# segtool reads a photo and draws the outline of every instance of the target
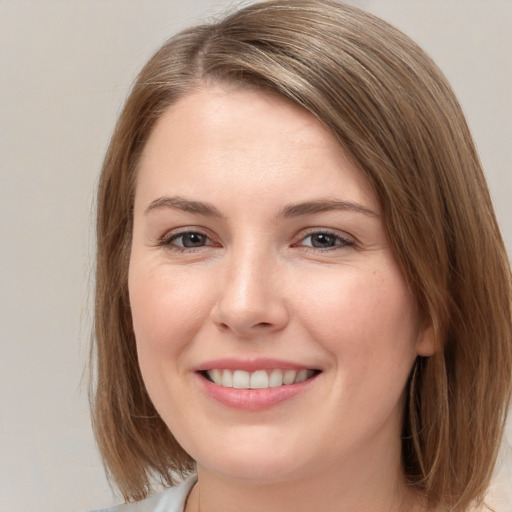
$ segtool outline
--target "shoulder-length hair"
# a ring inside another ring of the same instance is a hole
[[[192,472],[195,463],[179,445],[154,408],[145,389],[137,361],[127,284],[135,182],[139,158],[157,120],[173,102],[207,83],[220,81],[277,92],[309,111],[336,137],[342,147],[354,160],[380,199],[389,241],[426,322],[434,331],[438,350],[432,357],[418,358],[408,384],[409,396],[404,414],[402,443],[403,467],[407,482],[426,495],[432,504],[444,504],[458,511],[482,500],[495,463],[511,390],[512,345],[511,340],[511,286],[510,269],[474,144],[458,102],[442,73],[425,53],[405,35],[378,18],[333,0],[273,0],[245,7],[219,21],[185,30],[169,40],[149,61],[138,76],[119,119],[104,162],[98,192],[95,327],[96,382],[93,391],[93,423],[106,470],[127,501],[143,499],[150,491],[154,477],[171,486],[177,474]]]

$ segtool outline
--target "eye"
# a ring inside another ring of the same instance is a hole
[[[160,244],[166,247],[177,250],[184,250],[204,247],[213,245],[212,241],[210,240],[208,236],[200,232],[192,231],[187,231],[168,235],[163,239]]]
[[[345,247],[354,245],[354,241],[342,237],[336,234],[328,232],[315,232],[308,235],[304,238],[301,241],[298,245],[302,246],[309,247],[316,249],[331,249],[339,247]]]

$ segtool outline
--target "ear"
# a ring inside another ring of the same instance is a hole
[[[430,325],[425,326],[421,332],[420,332],[418,340],[416,344],[416,351],[419,356],[428,357],[432,356],[436,351],[436,342],[435,335],[433,327],[429,324]]]

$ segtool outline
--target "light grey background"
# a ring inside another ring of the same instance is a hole
[[[99,169],[116,116],[137,70],[163,40],[182,27],[205,18],[229,4],[223,0],[133,0],[0,0],[0,320],[3,334],[0,367],[0,512],[69,512],[117,502],[107,486],[91,434],[87,405],[86,364],[91,324],[91,272],[93,257],[93,197]],[[394,23],[421,44],[446,72],[467,114],[487,175],[507,246],[512,249],[511,153],[512,135],[512,0],[356,0],[352,2]],[[495,484],[499,512],[510,512],[512,506],[512,472],[512,426],[509,430]]]

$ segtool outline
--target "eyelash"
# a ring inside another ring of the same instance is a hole
[[[340,249],[354,247],[356,243],[351,239],[340,235],[329,230],[322,229],[308,232],[304,237],[302,237],[300,242],[304,243],[305,240],[314,236],[322,235],[331,238],[336,244],[331,246],[325,247],[318,247],[296,244],[292,245],[295,247],[302,247],[309,251],[320,252],[325,253],[323,252],[338,250]]]
[[[159,241],[158,245],[170,250],[178,252],[194,252],[203,249],[204,247],[208,247],[215,246],[215,244],[211,242],[211,238],[205,233],[199,230],[193,230],[190,229],[179,232],[172,232],[167,234]],[[210,242],[203,245],[198,246],[194,247],[188,247],[177,245],[173,242],[187,235],[198,235],[206,240]]]
[[[159,241],[158,245],[170,250],[181,253],[188,252],[195,252],[206,247],[215,247],[216,245],[207,234],[199,230],[190,230],[168,233]],[[330,251],[353,247],[356,245],[354,240],[343,237],[331,231],[325,229],[321,230],[311,231],[301,238],[299,242],[292,245],[292,247],[301,247],[308,251],[324,253]],[[188,247],[181,245],[177,245],[173,242],[187,235],[198,235],[206,241],[211,242],[205,244],[193,247]],[[336,244],[326,247],[315,247],[311,245],[302,245],[306,239],[321,235],[328,237]]]

